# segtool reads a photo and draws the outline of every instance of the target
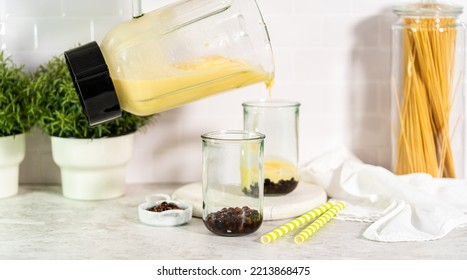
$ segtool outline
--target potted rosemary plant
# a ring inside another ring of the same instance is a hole
[[[0,52],[0,198],[9,197],[18,193],[19,167],[25,156],[25,133],[29,131],[34,124],[33,114],[29,112],[32,108],[32,98],[28,89],[30,81],[29,77],[23,70],[23,66],[16,66],[10,57],[5,55],[4,52]]]
[[[84,200],[97,200],[113,198],[123,195],[125,191],[126,166],[132,154],[133,140],[134,133],[149,123],[151,117],[140,117],[123,112],[122,118],[93,127],[90,127],[83,111],[65,61],[62,56],[55,56],[45,65],[40,65],[34,74],[35,91],[37,95],[38,115],[38,126],[42,131],[51,136],[52,154],[54,162],[60,167],[63,195],[68,198]]]

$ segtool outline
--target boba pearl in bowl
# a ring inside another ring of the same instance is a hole
[[[146,202],[139,205],[138,208],[138,212],[139,220],[145,224],[153,226],[158,226],[162,227],[171,226],[179,226],[187,223],[191,220],[193,208],[192,205],[180,200],[172,200],[169,195],[161,194],[157,194],[146,197]]]

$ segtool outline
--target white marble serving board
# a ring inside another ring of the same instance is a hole
[[[293,192],[282,196],[265,196],[263,214],[264,220],[276,220],[296,217],[326,202],[327,196],[322,187],[316,185],[301,181]],[[172,198],[182,200],[193,205],[193,216],[198,217],[202,217],[202,205],[203,201],[202,194],[202,183],[192,183],[181,187],[172,194]],[[234,196],[231,200],[235,200]]]

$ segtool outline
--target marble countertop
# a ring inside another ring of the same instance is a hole
[[[131,185],[127,187],[127,194],[121,198],[94,202],[70,200],[62,196],[60,188],[56,186],[21,186],[19,194],[14,197],[0,200],[0,259],[129,259],[133,260],[156,259],[316,259],[320,260],[345,259],[403,259],[467,259],[467,227],[456,229],[442,240],[423,242],[384,243],[366,240],[361,235],[368,224],[364,223],[333,220],[301,245],[295,245],[292,234],[267,245],[260,244],[260,236],[288,221],[281,220],[264,222],[261,228],[253,234],[241,237],[223,237],[214,235],[207,230],[200,219],[194,218],[189,224],[178,227],[153,227],[142,224],[138,219],[137,206],[144,201],[145,196],[152,193],[172,193],[178,185],[156,184],[154,185]]]

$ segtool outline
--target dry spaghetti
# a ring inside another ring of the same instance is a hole
[[[456,45],[456,19],[452,17],[437,17],[409,17],[403,18],[404,23],[403,38],[403,84],[401,98],[396,93],[396,103],[400,124],[397,142],[395,173],[400,174],[419,172],[424,172],[436,177],[456,177],[450,139],[450,115],[453,98],[454,81],[453,77]]]

